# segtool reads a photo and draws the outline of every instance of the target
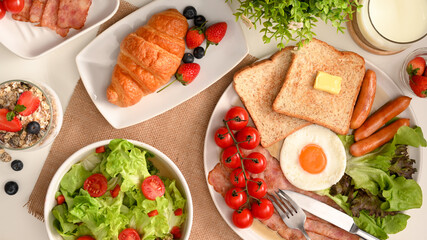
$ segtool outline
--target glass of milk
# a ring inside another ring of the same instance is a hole
[[[427,0],[359,0],[359,4],[364,5],[356,15],[357,23],[359,29],[364,39],[376,48],[386,51],[398,51],[406,49],[413,43],[421,39],[427,35]]]

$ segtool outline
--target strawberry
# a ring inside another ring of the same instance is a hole
[[[200,65],[196,63],[187,63],[180,65],[175,75],[176,79],[182,83],[184,85],[190,84],[197,76],[199,73],[200,69]]]
[[[0,130],[2,130],[10,132],[17,132],[21,130],[22,129],[22,125],[18,118],[16,117],[12,117],[14,118],[9,121],[7,119],[7,115],[10,111],[7,109],[0,109]]]
[[[425,98],[427,94],[427,77],[415,75],[416,76],[412,76],[410,81],[409,84],[414,93],[418,96],[422,98]]]
[[[206,49],[212,44],[216,45],[222,40],[226,33],[227,29],[227,23],[225,22],[220,22],[212,25],[206,29],[205,34],[207,42]]]
[[[201,45],[205,39],[204,32],[204,27],[203,25],[200,27],[193,27],[188,30],[186,36],[186,42],[187,46],[189,49],[193,49]]]
[[[406,71],[410,76],[419,75],[419,76],[423,75],[426,66],[426,62],[424,58],[420,57],[416,57],[413,59],[408,63]]]
[[[17,102],[17,105],[20,105],[25,107],[23,111],[19,111],[19,114],[23,116],[27,116],[31,114],[37,110],[40,104],[40,100],[35,96],[34,96],[32,92],[28,91],[24,91],[20,96]]]

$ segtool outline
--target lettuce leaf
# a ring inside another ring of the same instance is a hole
[[[353,217],[355,222],[358,227],[381,239],[387,239],[389,234],[399,232],[405,228],[409,216],[399,212],[409,209],[416,208],[420,208],[422,204],[422,192],[420,187],[414,180],[410,179],[412,174],[415,170],[413,166],[414,161],[409,160],[408,156],[402,153],[404,148],[406,152],[406,145],[417,147],[425,147],[427,144],[419,127],[412,128],[404,126],[399,128],[392,141],[380,147],[372,152],[360,157],[352,157],[349,153],[349,147],[354,141],[354,137],[350,135],[348,136],[338,135],[346,149],[347,155],[347,166],[345,172],[346,174],[341,181],[322,193],[328,196],[332,199],[348,214]]]

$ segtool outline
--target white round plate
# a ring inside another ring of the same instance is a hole
[[[208,125],[204,147],[204,163],[206,182],[209,173],[216,165],[219,162],[221,150],[215,143],[214,138],[215,131],[224,124],[222,120],[229,109],[233,106],[243,106],[231,83],[219,100],[213,112]],[[212,198],[219,212],[230,227],[241,237],[246,240],[271,239],[266,235],[271,236],[272,231],[259,226],[259,222],[250,228],[246,229],[240,229],[234,226],[232,222],[231,217],[233,210],[226,205],[222,196],[214,190],[214,188],[208,183],[207,183]],[[377,78],[377,91],[373,107],[373,111],[377,109],[390,100],[404,94],[393,81],[390,77],[373,64],[365,60],[366,62],[366,68],[375,71]],[[421,235],[423,220],[427,214],[427,208],[423,209],[415,209],[404,212],[411,216],[405,230],[397,234],[390,234],[390,240],[407,239],[416,239]],[[420,148],[414,148],[410,147],[409,152],[411,158],[416,160],[417,173],[413,176],[419,180],[420,171],[421,173],[422,152]],[[411,106],[398,116],[411,118],[411,125],[417,125],[417,120]],[[423,181],[427,181],[427,179],[422,179]]]
[[[187,183],[183,175],[179,169],[171,159],[157,149],[147,144],[137,141],[127,140],[136,146],[140,147],[154,154],[154,158],[149,158],[159,170],[159,175],[167,177],[175,180],[178,188],[186,199],[186,205],[187,217],[182,228],[182,239],[189,240],[193,218],[193,206],[190,191]],[[58,190],[60,181],[75,163],[79,162],[94,151],[98,147],[107,145],[112,140],[105,140],[96,142],[82,148],[73,154],[62,164],[53,177],[49,185],[44,206],[44,212],[45,226],[50,240],[64,240],[57,232],[53,225],[54,217],[51,211],[57,204],[55,197],[55,195]]]

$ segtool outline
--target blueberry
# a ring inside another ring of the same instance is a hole
[[[195,26],[199,26],[198,27],[202,26],[202,24],[206,22],[206,18],[202,15],[198,15],[194,18],[194,22]]]
[[[31,134],[38,134],[40,131],[40,124],[38,122],[34,121],[33,121],[29,123],[28,124],[26,127],[26,131]]]
[[[13,195],[17,193],[19,188],[17,183],[13,181],[10,181],[6,183],[4,187],[5,192],[9,195]]]
[[[193,63],[194,59],[194,56],[190,53],[185,53],[182,59],[183,62],[186,63]]]
[[[203,47],[198,47],[194,49],[193,53],[195,58],[200,59],[204,57],[205,53],[205,51]]]
[[[23,165],[24,166],[22,161],[20,160],[14,160],[13,162],[12,160],[11,166],[14,171],[19,171],[23,169]]]
[[[184,9],[183,14],[187,19],[192,19],[196,17],[197,13],[196,9],[192,6],[188,6]]]

